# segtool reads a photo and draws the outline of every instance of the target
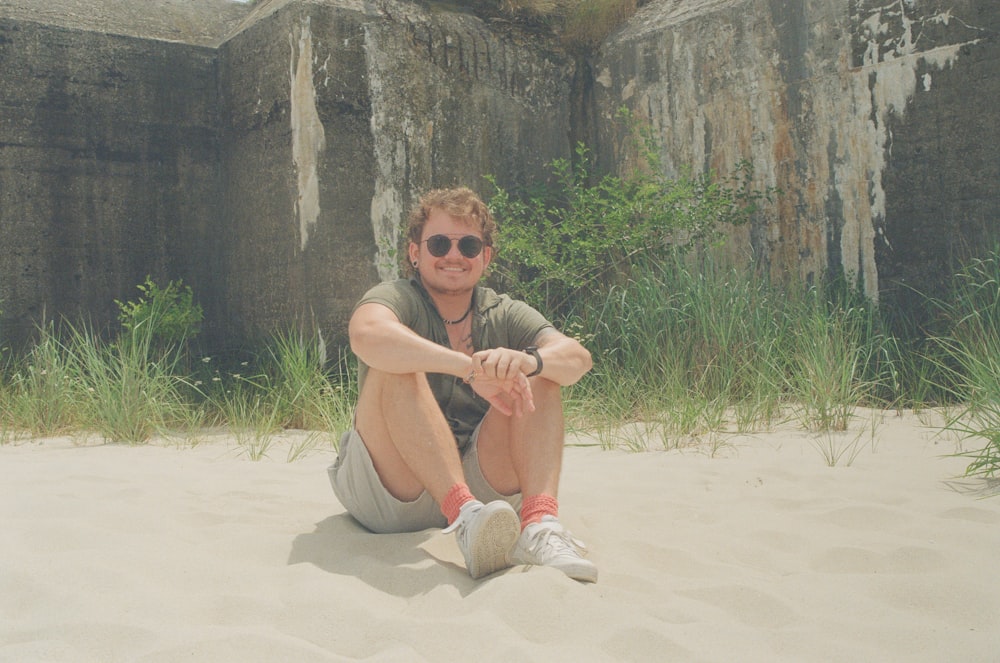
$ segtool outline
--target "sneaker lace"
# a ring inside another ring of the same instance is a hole
[[[539,528],[531,535],[526,549],[533,554],[537,553],[545,549],[553,556],[565,555],[580,556],[586,555],[587,549],[583,542],[576,538],[560,524],[556,522],[543,522],[543,526]]]

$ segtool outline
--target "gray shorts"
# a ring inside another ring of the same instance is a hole
[[[352,429],[341,436],[338,458],[327,470],[336,496],[349,513],[363,526],[375,533],[393,533],[417,531],[429,528],[444,528],[447,524],[438,504],[425,490],[415,501],[405,502],[398,500],[387,491],[379,478],[364,442],[356,430]],[[476,498],[485,503],[498,499],[505,500],[519,511],[521,504],[521,493],[510,496],[500,495],[486,480],[479,465],[478,452],[478,427],[461,453],[464,475],[470,490]]]

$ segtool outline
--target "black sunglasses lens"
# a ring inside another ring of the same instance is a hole
[[[483,244],[482,240],[474,236],[469,235],[461,238],[458,243],[458,247],[463,256],[469,259],[474,258],[480,254]]]
[[[444,257],[449,251],[452,244],[451,239],[444,235],[434,235],[426,240],[428,250],[433,257]]]
[[[479,255],[482,250],[483,244],[483,240],[471,235],[467,235],[458,240],[458,247],[460,252],[465,258],[470,259],[474,258]],[[450,251],[452,244],[452,239],[445,235],[438,235],[432,236],[426,240],[428,250],[433,257],[444,257]]]

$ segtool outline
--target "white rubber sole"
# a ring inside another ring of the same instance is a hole
[[[468,571],[472,578],[478,579],[510,566],[508,559],[511,551],[520,533],[520,521],[518,515],[508,503],[499,500],[484,505],[476,517],[475,522],[469,525],[475,530],[469,532],[470,548],[467,561]]]

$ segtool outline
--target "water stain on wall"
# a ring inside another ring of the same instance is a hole
[[[319,182],[317,170],[317,164],[325,147],[325,133],[317,111],[316,102],[316,91],[313,79],[313,47],[309,18],[301,27],[296,49],[295,35],[290,35],[291,59],[290,69],[291,79],[291,92],[290,96],[293,162],[296,170],[298,188],[295,209],[299,223],[300,246],[303,251],[307,248],[310,234],[316,225],[320,210]]]
[[[389,125],[394,117],[405,126],[410,124],[406,115],[399,119],[401,109],[393,104],[383,72],[391,71],[392,57],[380,48],[378,38],[372,34],[370,28],[366,26],[364,48],[372,112],[370,123],[373,139],[375,162],[375,188],[371,202],[370,212],[376,246],[375,264],[380,280],[387,281],[398,277],[399,269],[395,258],[398,234],[403,212],[403,206],[399,186],[399,174],[405,171],[407,159],[406,142]]]
[[[877,302],[879,292],[874,253],[875,241],[889,246],[889,238],[885,235],[886,199],[883,178],[892,148],[892,135],[888,128],[890,116],[902,117],[915,94],[930,90],[932,75],[928,72],[918,79],[918,71],[923,68],[942,70],[953,66],[963,45],[977,43],[978,39],[956,43],[944,43],[921,46],[919,37],[925,26],[946,25],[952,20],[951,10],[921,15],[912,2],[894,1],[858,7],[860,28],[856,38],[856,50],[860,52],[860,67],[853,76],[851,117],[862,120],[846,130],[856,146],[858,138],[865,138],[864,149],[857,151],[845,163],[851,163],[855,176],[866,174],[867,191],[855,191],[855,195],[867,194],[859,201],[860,213],[846,217],[845,231],[841,241],[845,270],[856,264],[864,280],[866,294]]]
[[[776,277],[788,275],[810,283],[832,267],[859,285],[873,301],[879,300],[880,276],[876,256],[891,245],[886,229],[887,195],[883,182],[893,151],[892,121],[898,123],[915,97],[930,91],[937,71],[953,68],[963,49],[979,42],[987,32],[958,9],[940,9],[907,0],[852,0],[849,13],[831,3],[778,0],[714,1],[692,0],[650,5],[604,48],[595,69],[604,118],[610,119],[615,105],[625,103],[658,135],[669,175],[688,167],[726,173],[741,159],[753,163],[757,187],[776,187],[783,192],[761,215],[750,237],[754,256]],[[611,161],[625,163],[616,153]]]

